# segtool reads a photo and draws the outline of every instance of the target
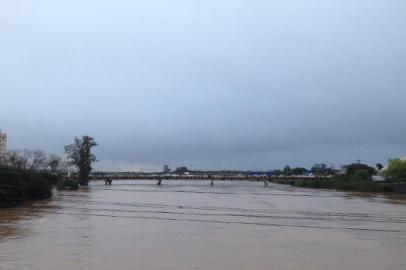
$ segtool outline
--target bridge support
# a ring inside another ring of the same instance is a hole
[[[214,186],[214,179],[211,179],[210,182],[210,186]]]
[[[106,178],[105,181],[105,185],[111,185],[112,183],[112,179]]]
[[[269,185],[268,181],[266,178],[264,181],[264,188],[267,188]]]

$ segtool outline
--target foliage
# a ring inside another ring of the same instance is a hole
[[[288,165],[286,165],[283,170],[283,172],[282,170],[283,175],[288,176],[292,175],[292,170],[290,166]]]
[[[8,207],[17,205],[23,201],[29,199],[45,199],[51,197],[53,185],[56,176],[48,173],[39,173],[34,171],[12,168],[0,168],[0,207]]]
[[[97,146],[96,142],[93,137],[87,136],[83,136],[81,138],[74,137],[74,143],[69,145],[65,146],[65,151],[69,157],[67,158],[71,160],[71,164],[75,166],[79,173],[79,181],[80,185],[87,185],[89,180],[89,175],[92,170],[92,163],[96,162],[97,160],[95,156],[91,151],[93,147]]]
[[[79,182],[77,180],[66,178],[68,179],[62,179],[59,181],[58,181],[56,186],[58,190],[78,190],[79,188]]]
[[[44,171],[48,171],[55,172],[59,171],[63,169],[65,165],[60,157],[56,155],[48,155],[44,152],[40,150],[31,150],[25,149],[23,150],[14,150],[8,151],[6,157],[5,164],[9,167],[27,170]]]
[[[386,169],[385,175],[390,182],[406,182],[406,160],[394,159],[389,162],[389,165],[387,171]]]
[[[352,176],[352,180],[355,181],[369,180],[370,176],[370,172],[366,169],[357,169]]]
[[[316,163],[310,170],[314,175],[321,176],[334,175],[336,172],[334,168],[332,167],[328,167],[326,164],[322,163],[320,164]]]
[[[282,171],[278,169],[277,170],[273,170],[272,173],[273,176],[278,176],[282,175]]]
[[[376,169],[379,171],[383,169],[384,167],[381,163],[377,163],[376,165]]]
[[[367,180],[354,180],[350,176],[340,175],[342,176],[337,176],[330,178],[325,178],[303,179],[298,179],[291,183],[292,185],[300,187],[316,188],[329,189],[334,189],[348,191],[373,192],[383,192],[390,191],[388,185],[384,183],[380,183],[374,182]],[[365,176],[365,172],[360,171],[362,172],[356,173]]]
[[[189,171],[187,167],[183,166],[182,167],[178,167],[175,171],[176,174],[183,174]]]
[[[346,174],[350,176],[352,176],[359,170],[366,170],[368,173],[368,177],[369,177],[376,174],[376,170],[372,167],[369,166],[365,164],[359,163],[354,163],[344,166],[344,167],[346,170]]]
[[[304,175],[308,173],[308,170],[305,168],[299,167],[295,167],[297,168],[293,168],[291,171],[292,175]]]

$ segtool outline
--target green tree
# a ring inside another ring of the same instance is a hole
[[[288,176],[292,175],[292,170],[290,166],[288,165],[286,165],[283,170],[283,175]]]
[[[187,167],[183,166],[179,167],[175,170],[176,175],[177,174],[183,174],[189,171]]]
[[[65,151],[68,156],[72,165],[73,165],[77,168],[79,175],[79,181],[80,185],[88,185],[89,175],[92,170],[92,163],[97,161],[96,157],[91,151],[93,147],[97,146],[96,142],[93,137],[87,136],[82,136],[82,138],[74,137],[74,143],[69,145],[65,146]]]
[[[282,173],[282,171],[278,169],[274,170],[272,172],[273,177],[274,176],[280,176]]]
[[[328,167],[328,165],[323,163],[320,164],[316,163],[312,168],[311,166],[310,172],[314,174],[314,175],[321,176],[333,175],[337,173],[337,171],[332,167],[334,166]]]
[[[362,181],[369,180],[370,176],[370,174],[368,170],[366,169],[359,169],[355,171],[351,178],[354,181]]]
[[[394,159],[389,162],[389,164],[388,168],[385,173],[385,175],[389,181],[394,182],[406,182],[406,160]]]
[[[291,172],[292,172],[293,175],[304,175],[309,171],[306,168],[298,167],[294,168],[293,168]]]
[[[372,167],[369,166],[365,164],[359,163],[355,163],[351,164],[344,166],[346,169],[346,174],[351,176],[355,174],[356,171],[361,170],[365,170],[368,172],[369,176],[376,174],[376,170]]]

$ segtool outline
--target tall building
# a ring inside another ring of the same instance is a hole
[[[170,173],[171,170],[168,165],[164,165],[163,170],[164,173]]]
[[[5,157],[7,149],[7,135],[6,133],[2,133],[0,129],[0,163],[2,163],[5,159]]]

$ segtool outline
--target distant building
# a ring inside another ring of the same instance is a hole
[[[163,170],[164,173],[170,173],[171,171],[171,170],[168,165],[164,165]]]
[[[5,159],[6,155],[7,147],[7,135],[6,133],[2,133],[0,129],[0,163],[3,163]]]

